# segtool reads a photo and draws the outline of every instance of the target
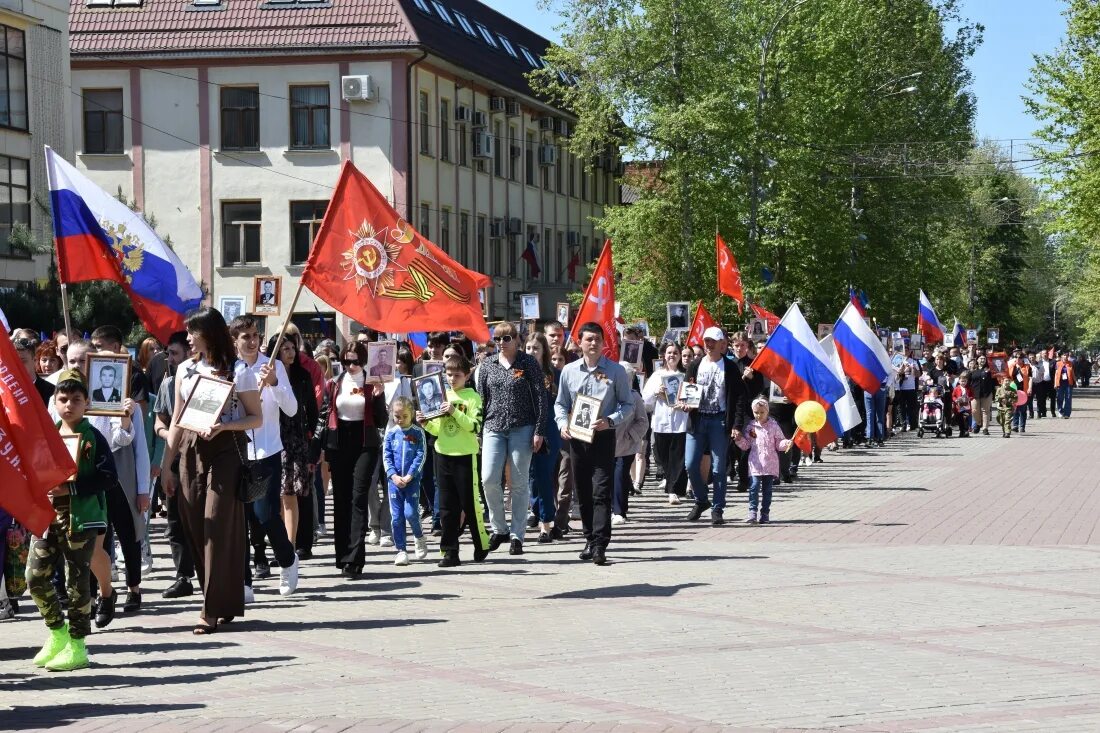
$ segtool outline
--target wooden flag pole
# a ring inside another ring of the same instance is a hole
[[[67,339],[71,340],[72,329],[71,328],[70,309],[68,300],[67,285],[62,282],[60,287],[64,325]]]
[[[278,359],[278,355],[287,330],[291,322],[291,317],[295,310],[301,294],[304,288],[304,283],[299,279],[298,286],[291,302],[286,320],[283,323],[278,336],[272,348],[272,353],[268,355],[269,359],[273,361]],[[261,392],[264,385],[260,384]]]

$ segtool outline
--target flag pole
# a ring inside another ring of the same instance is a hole
[[[722,291],[719,283],[721,276],[721,264],[719,259],[718,264],[718,270],[716,273],[716,284],[719,284],[717,298],[718,311],[719,319],[718,317],[719,324],[724,330],[725,326],[723,314],[723,304]],[[718,260],[717,253],[717,243],[720,232],[719,233],[718,219],[716,215],[715,235],[716,255],[716,260]]]
[[[65,283],[61,283],[60,287],[62,306],[62,313],[64,321],[64,326],[67,339],[70,339],[72,333],[70,315],[70,311],[68,299],[67,286]]]
[[[299,277],[299,282],[293,298],[290,305],[287,317],[283,323],[277,338],[272,348],[272,353],[267,356],[272,360],[277,360],[279,352],[287,330],[291,322],[291,317],[295,310],[301,294],[304,288],[304,284]],[[261,391],[263,386],[261,383]]]

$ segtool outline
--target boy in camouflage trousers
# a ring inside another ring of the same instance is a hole
[[[90,633],[92,609],[90,578],[90,565],[100,534],[106,530],[106,492],[118,479],[109,443],[84,417],[89,395],[81,373],[74,369],[60,373],[54,396],[54,406],[60,418],[58,429],[63,436],[75,436],[77,440],[77,471],[72,480],[51,490],[49,496],[56,516],[43,537],[34,539],[29,552],[27,573],[30,593],[50,631],[49,637],[34,659],[35,665],[51,671],[71,671],[89,664],[84,638]],[[64,559],[69,608],[67,625],[51,578],[59,555]]]
[[[998,421],[1002,428],[1004,438],[1009,438],[1011,433],[1011,420],[1016,409],[1017,393],[1015,384],[1004,375],[998,377],[999,385],[995,391],[994,402],[998,411]]]

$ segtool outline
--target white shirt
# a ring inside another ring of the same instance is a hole
[[[664,383],[665,376],[677,375],[682,381],[686,375],[682,372],[665,369],[658,369],[646,382],[642,394],[646,409],[652,409],[651,428],[654,433],[685,433],[687,425],[687,413],[673,408],[676,399],[676,395],[668,395],[667,400],[659,398],[658,391]]]
[[[339,389],[335,399],[338,419],[344,421],[364,421],[367,401],[361,392],[364,384],[364,374],[361,370],[358,374],[353,375],[349,372],[340,380]],[[352,394],[356,390],[360,390],[359,394]]]
[[[699,407],[699,411],[707,413],[724,413],[726,404],[725,371],[725,361],[722,357],[716,362],[712,361],[709,356],[705,355],[700,361],[695,383],[703,388],[702,398]]]
[[[288,375],[281,361],[275,361],[277,382],[276,386],[267,386],[260,392],[261,402],[262,425],[254,430],[246,431],[250,441],[248,445],[248,456],[250,460],[259,460],[278,454],[283,450],[280,425],[280,411],[291,417],[297,413],[298,405],[289,381]],[[270,361],[266,355],[258,353],[256,361],[251,367],[243,360],[237,360],[234,371],[234,381],[240,385],[245,372],[250,372],[254,383],[259,384],[259,370]]]

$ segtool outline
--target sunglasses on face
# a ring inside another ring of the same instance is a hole
[[[494,336],[492,340],[497,343],[504,344],[512,342],[513,338],[511,335],[506,334],[501,336]]]
[[[38,343],[35,339],[22,338],[16,338],[13,342],[16,348],[20,350],[32,350],[37,349]]]
[[[345,366],[358,366],[360,363],[357,357],[350,359],[343,359],[341,363]]]

